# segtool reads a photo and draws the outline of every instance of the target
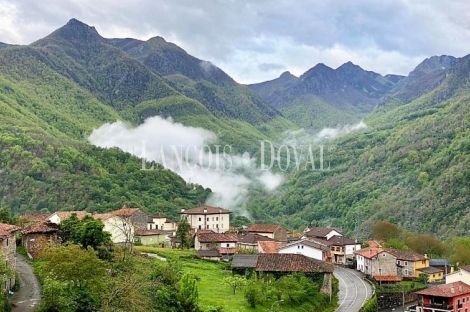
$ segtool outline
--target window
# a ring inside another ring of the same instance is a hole
[[[206,221],[209,221],[209,218],[206,218]]]
[[[201,221],[201,218],[199,218],[199,221]]]
[[[302,249],[305,247],[302,245],[301,248]]]
[[[408,262],[406,260],[404,263],[405,266],[408,266]]]
[[[198,228],[201,229],[201,225],[200,224]]]
[[[397,260],[397,265],[401,265],[401,261],[399,260]]]
[[[409,270],[405,269],[405,275],[408,275],[408,271]]]
[[[216,217],[216,221],[218,221],[218,217]]]
[[[209,225],[206,225],[206,229],[209,229]]]
[[[230,244],[226,244],[227,249],[229,246],[230,248]]]
[[[9,238],[7,238],[6,241],[6,246],[10,245],[9,244]]]
[[[210,244],[206,244],[206,247],[209,248]]]
[[[300,246],[298,244],[297,248],[300,249]]]
[[[219,227],[217,223],[216,226],[217,230]]]
[[[158,229],[158,225],[155,225],[155,229]]]

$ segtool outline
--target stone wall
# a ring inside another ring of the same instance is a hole
[[[12,274],[4,277],[3,281],[3,285],[1,287],[8,290],[12,288],[15,284],[14,273],[16,269],[16,243],[15,234],[13,234],[8,237],[0,240],[0,254],[4,257],[4,261],[6,261],[7,266],[12,270]]]
[[[323,283],[321,289],[320,288],[320,293],[326,294],[330,294],[331,289],[332,285],[332,273],[324,273]]]
[[[379,310],[392,308],[402,306],[403,304],[403,294],[404,293],[401,292],[397,293],[377,293],[378,304],[378,308]],[[418,297],[415,292],[419,290],[413,290],[415,291],[405,292],[405,304],[411,302],[418,300]]]
[[[34,258],[38,258],[40,255],[46,248],[50,244],[58,244],[59,242],[57,234],[55,233],[50,234],[50,233],[44,234],[46,233],[33,233],[31,234],[23,235],[22,243],[26,250],[28,254],[29,254]]]
[[[132,215],[132,222],[136,230],[146,230],[147,228],[147,226],[148,214],[140,210],[139,210]]]

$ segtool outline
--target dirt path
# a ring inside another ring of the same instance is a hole
[[[19,275],[21,285],[19,291],[15,293],[12,297],[12,302],[14,305],[13,312],[31,312],[35,310],[38,306],[40,302],[40,285],[35,275],[31,266],[23,256],[17,253],[17,271]]]

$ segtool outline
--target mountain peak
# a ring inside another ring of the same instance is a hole
[[[408,76],[413,78],[424,74],[428,74],[437,70],[446,69],[452,67],[457,63],[458,59],[452,56],[446,55],[439,56],[434,56],[427,58],[418,65]]]
[[[297,78],[296,76],[290,73],[290,71],[286,71],[282,73],[282,74],[278,77],[282,79],[289,78]]]
[[[96,30],[95,27],[86,24],[74,18],[73,18],[68,21],[68,23],[51,34],[51,36],[59,37],[59,38],[67,40],[95,41],[99,41],[103,40],[103,39]]]

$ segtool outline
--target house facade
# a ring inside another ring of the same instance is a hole
[[[93,214],[93,218],[101,220],[104,225],[103,230],[111,234],[111,241],[116,244],[121,245],[133,244],[135,240],[135,235],[136,229],[133,223],[129,220],[130,216],[126,217],[122,217],[113,213],[106,213],[102,214]]]
[[[147,224],[147,229],[150,230],[177,231],[177,222],[172,220],[161,214],[156,214],[158,215],[153,215],[148,217]]]
[[[397,259],[397,265],[401,271],[401,274],[404,280],[412,280],[419,277],[421,273],[420,269],[424,269],[429,267],[429,258],[425,255],[420,254],[410,250],[390,249],[385,249],[390,253],[394,255]]]
[[[168,237],[168,233],[166,231],[160,230],[137,230],[135,236],[135,241],[145,246],[149,245],[154,246],[162,247],[166,247],[168,246],[170,241]]]
[[[181,214],[181,218],[186,218],[192,229],[204,229],[211,230],[218,233],[224,233],[230,230],[230,215],[232,212],[228,210],[216,207],[206,206],[202,206],[195,208],[184,210],[186,209],[181,209],[180,216]]]
[[[273,239],[278,242],[285,243],[287,242],[287,230],[283,227],[281,225],[273,224],[251,224],[246,230],[246,232],[261,235]]]
[[[80,219],[80,220],[86,216],[86,215],[90,215],[88,212],[84,211],[59,211],[55,212],[47,218],[47,221],[49,221],[52,223],[58,224],[58,225],[64,220],[69,218],[73,215],[71,214],[76,214],[78,219]]]
[[[38,258],[43,251],[50,245],[56,245],[61,243],[59,235],[59,225],[55,223],[48,221],[44,221],[29,226],[22,230],[22,244],[30,257],[34,258]]]
[[[148,214],[140,209],[141,208],[128,208],[124,206],[123,208],[110,212],[112,214],[119,217],[124,220],[125,220],[127,224],[132,224],[132,227],[137,230],[146,230],[147,228]]]
[[[300,254],[305,256],[311,258],[331,263],[331,256],[329,247],[313,241],[306,239],[301,240],[292,242],[278,249],[278,253],[287,254]]]
[[[397,266],[397,258],[392,254],[381,248],[365,248],[355,252],[356,260],[356,269],[367,275],[369,277],[380,283],[385,282],[397,282],[401,280],[400,271]]]
[[[3,282],[2,288],[9,290],[15,285],[15,273],[16,267],[16,239],[15,234],[22,229],[17,226],[8,224],[0,223],[0,254],[4,257],[3,261],[5,261],[6,266],[11,270],[11,274],[6,274],[2,276]]]
[[[418,269],[419,272],[418,275],[422,273],[426,274],[430,277],[428,277],[428,282],[433,283],[444,279],[444,273],[441,269],[433,267],[428,267],[424,268]]]
[[[243,233],[238,235],[238,238],[237,247],[241,249],[256,250],[258,249],[258,242],[265,241],[271,241],[275,242],[275,240],[271,238],[259,234],[253,233],[249,233],[245,232]]]
[[[416,312],[461,312],[470,311],[470,286],[462,282],[454,282],[452,283],[435,286],[416,292],[418,296],[418,304],[416,308]]]
[[[445,278],[446,280],[446,284],[448,284],[456,282],[462,282],[468,285],[470,285],[470,265],[466,265],[468,266],[463,266],[459,268],[459,270],[447,275]]]
[[[195,238],[195,248],[199,256],[205,258],[219,258],[226,256],[230,256],[236,253],[236,247],[238,239],[237,234],[225,233],[196,233]]]

